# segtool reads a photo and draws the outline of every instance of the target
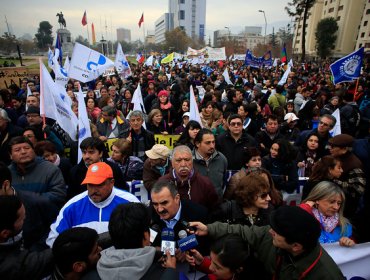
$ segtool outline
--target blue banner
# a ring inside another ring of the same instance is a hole
[[[273,63],[271,51],[266,52],[263,56],[259,57],[254,56],[250,50],[248,49],[246,53],[245,64],[245,65],[257,68],[263,67],[269,67],[273,65]]]
[[[330,65],[330,68],[332,73],[334,84],[345,82],[350,82],[358,78],[360,74],[362,64],[362,60],[364,55],[364,49],[363,47],[358,50],[336,61]]]

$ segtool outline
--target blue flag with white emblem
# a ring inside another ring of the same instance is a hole
[[[337,84],[343,82],[350,82],[356,79],[360,76],[362,61],[364,54],[364,49],[363,47],[358,50],[336,61],[330,65],[330,68],[332,73],[334,84]]]

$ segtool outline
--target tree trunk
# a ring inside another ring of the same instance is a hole
[[[303,63],[305,60],[305,52],[306,52],[305,48],[306,38],[305,39],[306,31],[306,25],[307,17],[310,6],[307,1],[304,8],[303,18],[302,35],[302,44],[301,46],[302,50],[301,59]]]

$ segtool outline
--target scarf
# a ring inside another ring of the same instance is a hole
[[[325,231],[329,233],[333,231],[337,226],[339,222],[339,215],[337,212],[334,216],[328,217],[327,217],[320,213],[318,209],[316,208],[312,208],[312,212],[315,217],[320,223],[322,227]]]
[[[166,110],[171,108],[172,106],[173,105],[169,102],[165,103],[167,104],[160,104],[160,109],[162,110]]]

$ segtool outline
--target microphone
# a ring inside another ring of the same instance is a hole
[[[178,244],[179,249],[183,252],[188,251],[191,249],[196,248],[194,247],[198,246],[198,242],[196,238],[195,234],[191,234],[188,236],[185,230],[181,230],[178,234],[179,237]]]
[[[164,255],[168,250],[173,257],[175,254],[175,234],[173,229],[168,228],[164,228],[161,233],[161,251],[164,252]]]

